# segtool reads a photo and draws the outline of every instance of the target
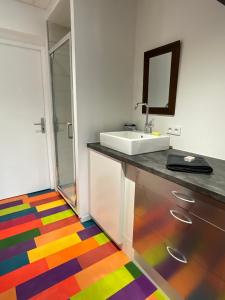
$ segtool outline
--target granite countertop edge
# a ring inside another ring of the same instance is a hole
[[[106,155],[122,162],[127,163],[133,166],[143,170],[154,174],[171,181],[184,187],[188,188],[192,190],[212,197],[221,203],[225,204],[225,161],[213,158],[205,157],[209,163],[214,169],[215,185],[213,183],[212,175],[200,174],[187,173],[181,172],[174,172],[167,169],[165,164],[165,160],[169,154],[174,153],[182,155],[193,155],[193,153],[186,152],[174,149],[136,155],[128,155],[103,146],[98,143],[88,143],[87,146],[88,148],[96,151]],[[162,164],[155,165],[157,164],[154,160],[154,156],[157,157],[161,155],[163,159]],[[224,176],[224,184],[221,184],[221,172]],[[219,185],[217,178],[219,178]],[[215,166],[217,167],[215,171]],[[219,168],[220,166],[220,170],[217,170]]]

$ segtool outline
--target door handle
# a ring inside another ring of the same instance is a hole
[[[70,133],[72,130],[72,123],[68,122],[67,125],[67,135],[69,139],[73,139],[73,135]]]
[[[47,131],[46,130],[45,118],[42,117],[39,123],[34,123],[35,126],[41,126],[41,131],[43,134]]]
[[[183,214],[182,214],[178,211],[174,210],[170,210],[170,214],[177,220],[184,223],[191,224],[192,224],[192,220],[187,216]]]
[[[189,196],[187,195],[185,195],[176,191],[173,191],[171,192],[173,196],[174,196],[178,199],[184,201],[184,202],[195,203],[195,200]]]
[[[176,260],[182,263],[186,264],[187,262],[187,260],[185,256],[179,251],[178,250],[168,246],[166,247],[167,251],[171,257],[172,257]]]

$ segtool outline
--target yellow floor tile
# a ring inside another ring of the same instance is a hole
[[[63,205],[67,204],[65,202],[65,200],[57,200],[49,203],[48,203],[40,205],[36,207],[37,211],[39,212],[53,208]]]
[[[69,247],[78,243],[82,241],[76,233],[67,236],[39,247],[31,250],[27,252],[29,259],[30,263],[34,262],[41,259],[53,254],[65,248]]]
[[[59,239],[67,236],[82,230],[84,229],[83,225],[79,222],[72,224],[58,229],[42,235],[35,237],[35,242],[37,246],[38,247]]]

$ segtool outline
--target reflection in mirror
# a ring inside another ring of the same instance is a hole
[[[176,96],[178,75],[180,52],[180,41],[172,43],[146,52],[145,51],[144,58],[144,69],[143,92],[143,102],[149,104],[151,114],[156,114],[175,115],[175,110]],[[146,107],[143,107],[142,113],[146,113]]]
[[[152,107],[168,107],[169,92],[170,82],[170,76],[171,66],[172,52],[165,54],[154,57],[150,59],[149,66],[149,79],[148,100],[148,104]]]

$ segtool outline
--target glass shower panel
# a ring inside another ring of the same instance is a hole
[[[69,202],[75,207],[76,205],[75,171],[74,144],[73,122],[71,88],[71,74],[70,45],[70,41],[67,40],[51,54],[52,83],[53,95],[54,125],[56,154],[57,166],[58,188]]]

